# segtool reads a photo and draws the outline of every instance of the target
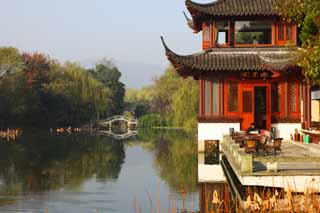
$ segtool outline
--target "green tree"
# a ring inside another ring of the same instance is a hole
[[[4,75],[12,74],[17,73],[21,71],[24,65],[23,63],[23,59],[20,54],[18,49],[11,47],[4,47],[0,48],[0,77],[4,77]]]
[[[58,116],[65,124],[71,125],[72,123],[79,124],[83,123],[93,118],[98,119],[102,115],[106,114],[110,110],[109,106],[111,101],[111,91],[100,82],[95,79],[83,68],[77,64],[68,62],[64,66],[59,68],[54,72],[52,74],[50,83],[46,85],[47,93],[51,95],[52,102],[57,104],[51,106],[59,109],[63,108],[65,109],[60,112],[64,112],[60,115],[53,116],[53,119],[57,119]],[[61,111],[56,110],[57,114]]]
[[[103,59],[96,65],[95,69],[89,70],[93,77],[104,84],[104,86],[110,89],[111,90],[112,98],[112,107],[110,111],[110,112],[111,113],[104,116],[109,116],[113,114],[122,114],[123,112],[124,104],[125,86],[121,81],[120,83],[121,72],[111,62],[105,59]]]
[[[183,128],[189,132],[193,132],[196,130],[197,120],[196,116],[197,116],[199,101],[199,90],[197,82],[190,78],[182,79],[171,65],[166,70],[164,74],[155,80],[153,85],[139,90],[128,90],[126,96],[126,102],[135,106],[137,111],[136,114],[140,115],[138,110],[141,110],[145,115],[139,118],[139,125],[145,127],[178,127]],[[139,109],[140,106],[143,109]]]
[[[22,56],[24,64],[24,68],[23,70],[27,76],[27,86],[25,97],[26,95],[24,118],[23,116],[24,123],[29,125],[38,126],[46,123],[48,114],[49,113],[47,104],[45,104],[44,99],[46,95],[43,89],[43,85],[49,82],[50,64],[52,61],[47,57],[42,54],[38,53],[29,54],[31,53],[23,53]]]
[[[46,56],[38,53],[20,53],[16,48],[0,48],[0,124],[2,128],[12,126],[20,126],[51,127],[60,126],[79,125],[87,123],[93,119],[97,119],[102,115],[111,114],[114,109],[111,105],[114,94],[111,89],[88,73],[86,69],[77,64],[68,62],[62,65]]]
[[[140,117],[146,114],[151,112],[150,107],[151,109],[151,97],[152,99],[151,93],[148,87],[146,87],[139,90],[137,89],[126,89],[126,92],[124,100],[125,100],[125,106],[126,110],[134,112],[135,116],[139,118]]]
[[[298,24],[301,28],[300,38],[302,42],[302,46],[303,50],[299,54],[298,63],[303,69],[306,79],[314,83],[320,84],[320,0],[278,0],[274,2],[275,7],[285,19],[289,22],[293,21]]]
[[[10,47],[4,47],[0,49],[0,127],[6,127],[11,125],[11,120],[21,120],[23,114],[25,109],[25,100],[26,102],[25,93],[26,89],[25,84],[26,80],[26,76],[23,72],[24,65],[23,60],[18,50],[14,48]]]
[[[152,110],[163,114],[169,115],[172,111],[171,104],[173,99],[172,94],[174,94],[179,88],[183,82],[183,79],[179,77],[177,73],[171,65],[165,72],[164,74],[157,79],[156,79],[154,84],[151,88],[152,92]]]
[[[184,81],[178,90],[173,94],[172,103],[172,112],[174,120],[174,125],[176,126],[183,127],[189,132],[193,132],[197,130],[197,120],[196,116],[198,112],[199,104],[199,87],[197,83],[197,82],[190,78],[186,79],[184,79]]]

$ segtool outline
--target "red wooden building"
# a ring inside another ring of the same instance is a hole
[[[188,25],[197,33],[201,32],[203,38],[202,45],[203,51],[195,54],[187,55],[180,55],[174,52],[164,43],[167,57],[181,76],[186,77],[191,76],[200,83],[200,108],[198,118],[198,132],[199,140],[221,139],[222,135],[229,132],[229,127],[238,130],[246,130],[253,121],[261,129],[269,130],[274,126],[277,130],[277,136],[287,138],[297,129],[301,129],[301,126],[308,127],[311,121],[310,86],[304,83],[301,70],[295,64],[295,52],[298,48],[298,31],[296,23],[286,23],[273,8],[272,0],[218,0],[212,3],[206,4],[195,3],[190,0],[186,0],[186,5],[193,19],[188,19]]]

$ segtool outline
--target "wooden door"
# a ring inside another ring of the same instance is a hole
[[[250,126],[253,121],[254,123],[254,86],[249,84],[243,84],[242,87],[240,97],[240,102],[241,122],[241,130],[246,131]]]

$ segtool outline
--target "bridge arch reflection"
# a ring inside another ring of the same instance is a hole
[[[137,119],[122,115],[116,115],[118,116],[113,116],[103,120],[98,121],[97,124],[99,131],[98,129],[98,133],[107,135],[117,140],[121,140],[129,138],[137,135],[138,133],[137,129],[138,121]],[[116,122],[124,122],[127,124],[126,127],[126,132],[122,133],[117,133],[112,130],[112,124]]]

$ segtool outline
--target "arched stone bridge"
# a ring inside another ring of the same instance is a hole
[[[113,116],[103,120],[100,120],[96,123],[100,126],[108,126],[108,125],[110,126],[113,122],[118,121],[123,121],[127,122],[128,126],[133,125],[137,125],[138,123],[137,119],[126,117],[128,116],[120,115],[116,115],[118,116]]]
[[[137,130],[136,130],[138,122],[137,119],[131,118],[130,118],[127,116],[121,115],[117,115],[119,116],[113,116],[109,118],[103,120],[99,120],[97,123],[97,126],[101,128],[98,132],[109,136],[115,139],[120,140],[129,138],[133,136],[137,135]],[[115,121],[123,121],[127,123],[127,132],[122,134],[117,134],[113,132],[111,127],[113,122],[117,122]],[[134,126],[133,130],[129,127],[131,127]]]

